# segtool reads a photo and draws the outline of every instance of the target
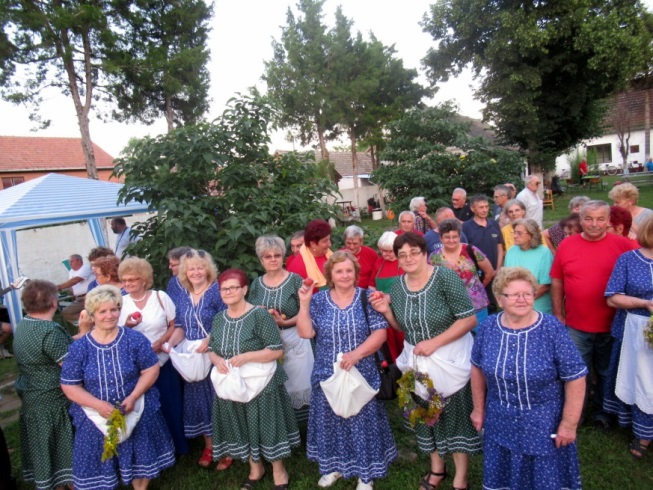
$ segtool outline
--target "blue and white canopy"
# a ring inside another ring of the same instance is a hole
[[[100,225],[100,218],[130,215],[150,211],[149,204],[132,202],[127,205],[118,204],[118,193],[124,184],[81,178],[52,173],[0,191],[0,239],[2,247],[0,251],[0,282],[6,288],[19,274],[16,240],[16,230],[86,220],[96,243],[100,246],[107,246],[106,238]],[[22,318],[19,294],[13,290],[4,297],[13,326]]]

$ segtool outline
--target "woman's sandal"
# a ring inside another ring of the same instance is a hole
[[[216,466],[216,471],[224,471],[228,469],[229,469],[233,462],[233,458],[229,457],[225,457],[221,459],[220,459],[217,465]]]
[[[265,472],[257,479],[252,479],[248,477],[241,485],[240,490],[252,490],[255,484],[259,483],[266,476],[266,472]]]
[[[445,466],[442,472],[435,472],[431,471],[420,480],[419,485],[419,489],[430,490],[435,490],[440,484],[448,475],[447,471]],[[432,476],[441,477],[437,484],[430,484],[430,478]]]
[[[283,484],[275,485],[274,484],[273,490],[288,490],[289,488],[289,484],[290,480],[287,480],[289,481]]]
[[[212,449],[210,448],[205,448],[203,452],[201,457],[198,462],[199,466],[203,467],[204,468],[208,468],[210,465],[212,461]]]
[[[629,445],[629,450],[632,456],[637,459],[642,459],[646,454],[650,446],[642,444],[638,438],[634,438]]]

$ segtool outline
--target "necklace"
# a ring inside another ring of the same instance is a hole
[[[149,292],[150,291],[146,291],[143,297],[142,297],[138,299],[132,297],[130,293],[130,296],[134,302],[139,302],[144,300],[147,296]]]
[[[199,296],[205,292],[208,287],[208,285],[204,287],[200,292],[195,292],[193,291],[190,293],[196,296]]]

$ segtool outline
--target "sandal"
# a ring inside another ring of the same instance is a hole
[[[233,462],[233,458],[229,457],[225,457],[221,459],[220,459],[217,465],[216,466],[216,471],[224,471],[228,469],[229,469]]]
[[[289,488],[289,482],[291,480],[287,480],[289,481],[285,483],[284,484],[274,485],[273,490],[288,490]]]
[[[629,449],[632,456],[637,459],[642,459],[646,454],[650,446],[642,444],[638,438],[634,438],[629,445]]]
[[[447,471],[445,466],[442,472],[435,472],[431,471],[420,480],[419,485],[419,489],[430,490],[435,490],[440,484],[448,475]],[[432,476],[441,477],[439,481],[435,484],[430,484],[430,479]]]
[[[212,460],[212,449],[210,448],[205,448],[203,452],[201,457],[198,462],[199,466],[206,468],[211,464]]]
[[[258,479],[252,479],[248,477],[241,485],[240,490],[252,490],[255,484],[259,483],[266,475],[265,471]]]

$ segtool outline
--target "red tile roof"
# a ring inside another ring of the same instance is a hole
[[[632,90],[618,93],[606,100],[607,111],[604,120],[605,129],[603,134],[611,134],[616,132],[613,126],[613,118],[615,113],[618,109],[618,105],[622,105],[628,112],[631,131],[644,129],[645,125],[645,98],[646,90]],[[648,89],[649,93],[649,108],[651,117],[653,118],[653,89]]]
[[[0,136],[0,172],[31,171],[76,170],[85,169],[85,160],[81,145],[81,138],[30,137]],[[93,144],[97,169],[112,169],[114,158],[95,144]]]

